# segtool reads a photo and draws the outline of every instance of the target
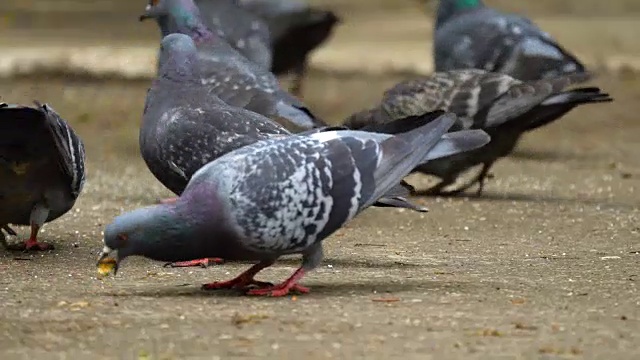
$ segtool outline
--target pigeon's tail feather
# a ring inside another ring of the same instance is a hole
[[[395,186],[418,165],[423,161],[427,154],[438,142],[445,133],[452,127],[456,120],[455,114],[451,113],[447,113],[421,127],[392,137],[382,142],[381,147],[382,156],[374,174],[376,186],[367,206],[372,204]]]
[[[303,130],[308,130],[316,128],[328,126],[325,122],[311,114],[307,109],[294,106],[283,101],[279,101],[276,105],[276,111],[279,116],[292,124],[296,127]]]
[[[575,89],[550,97],[540,104],[543,106],[552,105],[569,104],[571,103],[576,105],[588,103],[603,102],[609,102],[613,100],[608,93],[603,93],[598,87],[589,87],[587,88],[583,88]]]
[[[401,197],[389,197],[385,195],[385,196],[379,199],[373,206],[380,207],[387,207],[402,208],[411,210],[419,212],[428,212],[428,208],[418,205],[412,203],[405,198]]]
[[[76,197],[83,188],[85,180],[85,154],[84,145],[82,141],[68,124],[47,104],[35,103],[45,115],[46,122],[60,156],[60,166],[64,173],[68,175],[70,179],[71,191]]]
[[[374,206],[379,207],[392,207],[409,209],[414,211],[423,212],[427,212],[428,208],[414,204],[407,200],[411,193],[415,192],[415,188],[403,180],[386,192],[382,198],[378,199]]]
[[[446,112],[441,110],[435,110],[437,111],[428,112],[422,115],[416,116],[410,116],[384,123],[380,122],[370,123],[361,127],[357,130],[363,131],[390,134],[398,134],[405,133],[423,126],[433,121],[444,114]]]
[[[588,88],[581,88],[568,91],[549,97],[536,108],[532,110],[532,116],[528,117],[532,120],[527,123],[525,130],[528,131],[536,129],[551,123],[577,106],[587,104],[612,102],[613,98],[609,94],[601,92],[600,88],[592,87]]]
[[[444,135],[431,151],[429,151],[423,163],[423,164],[431,160],[442,158],[477,149],[489,143],[491,139],[487,133],[480,129],[476,130],[466,130],[449,133]]]

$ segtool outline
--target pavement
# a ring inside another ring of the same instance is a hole
[[[101,246],[102,228],[117,215],[171,194],[150,175],[139,155],[137,137],[148,79],[144,76],[105,78],[68,73],[34,72],[28,77],[5,77],[0,83],[0,94],[5,101],[26,103],[36,98],[51,103],[74,127],[86,142],[89,174],[86,187],[73,211],[44,227],[40,239],[54,243],[57,249],[44,253],[0,253],[0,359],[298,359],[636,359],[640,357],[640,295],[638,291],[640,250],[640,170],[639,145],[640,77],[633,71],[603,71],[590,83],[612,94],[616,102],[578,108],[557,122],[526,136],[513,155],[496,163],[484,196],[415,198],[431,210],[425,214],[386,209],[370,209],[327,240],[324,264],[301,281],[312,289],[310,294],[280,298],[250,298],[234,291],[204,292],[198,287],[203,283],[231,278],[251,264],[232,263],[206,268],[172,269],[142,258],[127,259],[116,278],[96,279],[95,262]],[[317,65],[325,55],[333,68],[314,67],[303,99],[313,111],[336,123],[352,112],[375,103],[387,87],[413,74],[390,71],[338,71],[344,62],[368,49],[382,48],[365,42],[367,32],[378,23],[374,14],[360,13],[327,48],[317,52]],[[558,35],[573,41],[578,50],[637,56],[631,35],[608,29],[587,48],[582,32],[595,27],[589,18],[569,26],[558,20]],[[370,59],[397,58],[400,51],[417,64],[428,41],[408,30],[409,11],[395,9],[397,27],[387,26],[389,47],[371,53]],[[39,33],[49,20],[34,17],[32,32],[11,26],[9,31],[31,41],[19,43],[73,46],[96,46],[96,29],[79,32],[76,25],[61,26],[43,41]],[[148,24],[148,33],[131,31],[140,24],[118,26],[111,43],[123,44],[126,32],[136,33],[123,54],[148,51],[151,60],[155,29]],[[284,258],[258,278],[276,282],[285,279],[299,264],[299,257]],[[434,184],[434,179],[414,174],[407,180],[419,188]],[[20,47],[5,36],[0,42],[3,51]],[[97,64],[114,61],[104,54],[91,54]],[[624,29],[634,21],[603,19]],[[81,7],[76,15],[65,15],[91,24]],[[19,227],[21,237],[29,231]],[[140,69],[153,69],[153,62]]]

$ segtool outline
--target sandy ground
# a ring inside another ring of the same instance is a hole
[[[42,229],[41,239],[56,244],[54,252],[31,254],[0,252],[0,359],[246,359],[255,357],[325,359],[512,359],[601,358],[636,359],[640,357],[639,231],[640,176],[639,135],[640,77],[631,73],[619,75],[602,74],[594,83],[612,94],[616,103],[579,108],[557,122],[526,137],[514,155],[497,163],[482,198],[417,198],[431,210],[427,215],[386,209],[370,209],[326,241],[326,257],[322,266],[302,281],[313,290],[307,295],[275,299],[247,298],[236,292],[202,292],[201,283],[231,278],[250,264],[227,264],[206,269],[167,269],[160,263],[134,258],[127,260],[116,278],[97,280],[94,265],[101,246],[101,230],[115,215],[147,204],[169,194],[149,173],[138,154],[137,135],[147,82],[95,81],[69,77],[2,80],[0,90],[3,100],[22,103],[37,99],[48,101],[77,129],[87,146],[89,176],[85,190],[73,211]],[[304,101],[321,115],[337,123],[346,115],[376,101],[384,89],[401,79],[393,76],[349,76],[315,70],[311,75]],[[298,266],[298,258],[284,259],[259,278],[280,282]],[[429,185],[433,179],[413,175],[409,181],[421,187]],[[563,37],[579,39],[570,30]],[[601,42],[598,51],[612,44]]]

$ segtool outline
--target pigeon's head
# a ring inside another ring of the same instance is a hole
[[[140,22],[149,19],[158,19],[164,16],[169,15],[169,7],[171,0],[149,0],[144,12],[139,18]]]
[[[481,0],[439,0],[439,4],[437,12],[436,27],[438,27],[443,24],[453,16],[459,12],[475,8],[484,6],[483,1]]]
[[[163,204],[142,208],[122,214],[114,219],[112,223],[108,224],[104,231],[104,245],[97,264],[100,275],[108,275],[112,270],[116,274],[121,261],[130,255],[141,255],[154,258],[153,254],[150,250],[157,249],[162,252],[162,247],[157,245],[167,244],[166,238],[177,235],[173,228],[177,222],[171,210],[171,206]]]
[[[178,33],[174,33],[166,36],[162,39],[160,46],[160,50],[161,54],[164,53],[167,55],[174,54],[184,54],[197,53],[197,49],[196,45],[194,41],[190,36],[183,34]]]
[[[162,39],[160,46],[159,63],[162,64],[160,73],[164,76],[173,78],[190,79],[194,71],[193,65],[197,63],[197,49],[194,40],[189,36],[178,33],[174,33],[166,36]]]
[[[198,9],[193,0],[149,0],[144,12],[139,18],[140,22],[149,19],[155,19],[157,20],[163,17],[171,16],[173,18],[178,22],[192,22],[199,13]]]

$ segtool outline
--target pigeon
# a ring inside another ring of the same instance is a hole
[[[534,23],[522,16],[500,12],[484,5],[483,0],[439,0],[434,33],[434,50],[435,71],[440,72],[471,68],[507,74],[522,81],[546,79],[572,73],[587,73],[585,66],[573,55],[556,42],[551,35],[543,31]]]
[[[0,168],[0,223],[3,230],[11,235],[17,235],[7,224],[28,225],[32,228],[29,239],[19,244],[8,244],[4,234],[0,231],[0,242],[7,250],[52,250],[54,245],[38,241],[37,236],[44,223],[52,221],[67,213],[74,205],[83,188],[85,180],[85,155],[83,142],[73,130],[55,111],[50,105],[35,102],[35,106],[31,107],[4,103],[0,104]]]
[[[175,24],[175,29],[169,35],[176,33],[188,35],[196,44],[198,57],[200,81],[209,86],[217,97],[232,106],[241,107],[258,113],[284,124],[288,129],[299,131],[326,126],[325,122],[313,114],[299,99],[283,90],[274,74],[261,66],[254,63],[237,51],[216,33],[212,32],[203,22],[200,11],[192,0],[160,0],[154,5],[150,4],[141,19],[155,18],[162,29],[168,23]],[[160,70],[165,60],[161,50],[158,65]]]
[[[336,25],[340,24],[340,18],[333,11],[312,7],[303,2],[292,0],[237,0],[239,5],[263,19],[268,25],[271,37],[271,46],[273,59],[271,70],[275,75],[281,75],[293,72],[295,77],[290,90],[296,96],[302,96],[302,83],[307,71],[310,53],[330,38]],[[210,2],[213,0],[200,0],[199,4],[206,1]]]
[[[238,6],[235,0],[195,0],[195,4],[203,15],[202,22],[205,26],[245,57],[257,65],[267,70],[271,68],[272,64],[271,36],[268,24],[258,16]],[[163,15],[167,12],[174,12],[175,16],[179,16],[185,13],[178,13],[195,5],[193,0],[150,0],[145,14],[140,17],[141,21],[150,17],[156,17],[159,24],[162,37],[180,30],[173,17]]]
[[[166,59],[159,77],[155,79],[147,94],[139,139],[140,151],[145,162],[153,175],[165,186],[177,195],[181,195],[194,174],[204,165],[230,152],[259,141],[286,137],[295,135],[269,118],[242,108],[233,107],[218,99],[211,93],[211,89],[198,81],[198,69],[194,43],[188,36],[181,34],[170,34],[162,40],[161,50]],[[392,134],[406,132],[430,122],[445,112],[439,111],[382,124],[371,124],[361,128],[365,131]],[[419,211],[425,210],[408,202],[405,198],[410,193],[404,186],[396,186],[374,205],[381,206],[403,207]],[[465,135],[476,140],[475,144],[463,149],[459,147],[454,152],[473,149],[483,145],[488,141],[485,133]],[[207,266],[208,260],[174,264],[170,266]],[[307,130],[307,135],[345,128],[335,127]],[[161,201],[166,204],[175,202],[177,197]]]
[[[418,167],[416,171],[439,177],[442,181],[426,193],[430,194],[449,195],[457,194],[479,183],[477,195],[481,195],[485,180],[492,165],[500,158],[508,155],[515,147],[522,134],[557,120],[577,106],[594,103],[611,102],[613,98],[596,87],[584,87],[565,90],[570,85],[582,82],[587,74],[571,74],[555,78],[524,82],[503,74],[474,69],[469,69],[435,73],[402,82],[386,91],[379,106],[353,114],[344,121],[345,126],[355,129],[374,123],[382,123],[439,109],[455,113],[459,117],[451,131],[458,131],[464,129],[483,129],[491,136],[490,143],[479,149],[432,161]],[[454,183],[460,174],[470,168],[479,164],[483,165],[479,174],[470,182],[454,190],[445,192],[444,188]]]
[[[323,256],[322,241],[365,209],[374,204],[418,165],[433,157],[438,157],[443,138],[456,119],[454,114],[445,114],[416,129],[396,135],[348,130],[326,131],[305,135],[300,134],[256,142],[226,154],[202,167],[192,177],[181,196],[174,203],[153,205],[120,215],[104,229],[104,246],[97,264],[101,274],[117,272],[120,262],[128,256],[137,255],[160,261],[181,261],[204,257],[219,257],[231,260],[257,261],[256,265],[232,280],[204,285],[204,289],[243,288],[255,285],[259,288],[248,289],[248,295],[284,296],[291,291],[306,293],[309,289],[297,284],[303,275],[319,265]],[[276,286],[254,280],[256,273],[273,264],[281,255],[303,254],[302,266],[288,279]],[[464,149],[468,140],[475,142],[474,136],[462,133],[457,139]]]

